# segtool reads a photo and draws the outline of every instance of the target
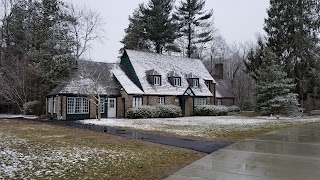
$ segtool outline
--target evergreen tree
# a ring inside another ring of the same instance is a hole
[[[150,48],[150,46],[147,41],[145,37],[144,26],[141,8],[144,5],[140,3],[139,8],[135,9],[132,16],[129,16],[129,23],[130,21],[128,28],[125,29],[125,33],[126,33],[125,37],[122,39],[121,43],[125,44],[124,45],[123,49],[142,50],[149,50]]]
[[[257,110],[266,114],[279,114],[292,115],[297,112],[298,106],[297,94],[292,93],[293,89],[295,88],[296,84],[294,84],[294,79],[288,78],[286,73],[282,71],[278,65],[276,65],[276,55],[272,53],[269,49],[265,49],[263,54],[265,54],[264,61],[271,63],[267,66],[263,66],[257,71],[256,82],[256,104]]]
[[[174,15],[174,18],[178,21],[181,28],[181,32],[183,36],[187,39],[187,57],[191,58],[190,57],[195,54],[195,50],[197,49],[196,45],[205,43],[211,41],[213,38],[212,33],[212,29],[210,29],[210,23],[207,22],[213,16],[213,11],[208,12],[204,10],[205,6],[205,0],[186,0],[181,2],[180,6],[177,7],[177,11]]]
[[[270,51],[266,51],[266,44],[264,39],[262,38],[264,37],[259,36],[257,41],[257,45],[249,50],[249,51],[246,56],[246,58],[244,62],[245,67],[247,68],[245,70],[255,81],[258,75],[257,72],[261,66],[265,66],[270,65],[270,62],[268,60],[268,54],[265,54],[269,52]]]
[[[277,57],[277,63],[283,68],[290,78],[294,78],[298,86],[296,90],[300,95],[300,99],[302,99],[303,94],[307,92],[306,88],[303,86],[308,86],[310,91],[314,88],[314,85],[302,83],[300,82],[309,82],[316,75],[309,72],[316,72],[315,67],[319,60],[317,59],[319,38],[320,12],[320,4],[319,0],[270,0],[271,7],[268,11],[268,17],[265,21],[265,26],[264,28],[267,33],[267,46],[274,52]]]
[[[145,34],[144,33],[145,38],[151,41],[154,46],[156,53],[162,53],[166,50],[170,50],[174,49],[177,50],[177,48],[174,48],[174,41],[179,37],[178,28],[177,24],[174,21],[172,17],[173,0],[150,0],[147,6],[142,8],[143,22]]]

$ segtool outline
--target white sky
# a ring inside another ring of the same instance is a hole
[[[206,9],[214,9],[214,22],[215,26],[228,43],[236,43],[256,40],[255,39],[257,33],[264,33],[263,30],[264,19],[267,15],[266,11],[269,6],[269,0],[206,0]],[[139,4],[143,2],[147,3],[149,0],[113,0],[109,1],[103,0],[72,0],[74,3],[83,4],[87,7],[98,12],[106,23],[105,25],[106,39],[103,44],[95,43],[93,47],[90,51],[87,56],[92,58],[95,61],[104,61],[113,62],[117,60],[119,50],[123,45],[118,41],[121,41],[124,35],[124,29],[127,28],[129,22],[128,17]],[[181,0],[175,0],[178,2]]]

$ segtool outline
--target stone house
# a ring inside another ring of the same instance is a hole
[[[48,114],[55,119],[67,120],[95,118],[98,111],[95,98],[98,94],[102,98],[100,111],[102,117],[111,118],[122,118],[126,116],[126,111],[130,108],[145,105],[159,105],[159,104],[180,106],[184,116],[193,116],[194,106],[200,105],[215,104],[216,100],[216,85],[217,83],[207,70],[201,60],[144,52],[129,50],[125,50],[121,58],[121,62],[117,64],[113,64],[93,62],[79,62],[77,71],[67,80],[56,87],[47,97],[47,108]],[[96,79],[100,76],[100,80]]]

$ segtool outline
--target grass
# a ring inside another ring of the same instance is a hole
[[[148,143],[82,130],[59,127],[42,123],[19,120],[0,120],[0,179],[105,179],[162,179],[190,163],[204,156],[204,154],[150,143]]]

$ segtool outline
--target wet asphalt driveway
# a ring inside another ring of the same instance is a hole
[[[197,140],[182,138],[166,136],[159,135],[155,135],[144,133],[125,130],[109,127],[95,125],[85,124],[78,123],[74,121],[46,121],[46,123],[74,128],[83,129],[103,133],[119,136],[127,138],[134,139],[155,143],[172,146],[182,148],[188,149],[209,154],[220,149],[235,143],[230,141],[213,141]]]

